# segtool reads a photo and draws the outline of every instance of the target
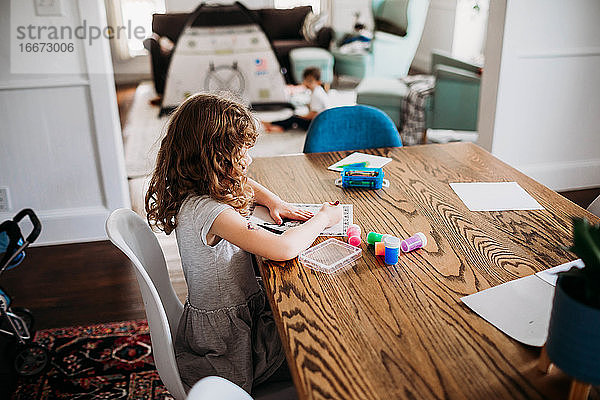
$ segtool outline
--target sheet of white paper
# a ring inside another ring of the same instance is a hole
[[[472,211],[496,211],[519,210],[540,210],[545,209],[516,182],[481,182],[479,183],[450,183],[450,186],[468,208]]]
[[[372,168],[380,168],[393,160],[390,158],[384,157],[357,152],[355,152],[332,165],[327,168],[330,170],[341,172],[343,170],[343,166],[350,164],[361,163],[366,162],[365,167]]]
[[[543,346],[546,340],[555,286],[539,276],[541,272],[527,277],[517,279],[477,293],[461,298],[463,302],[475,312],[498,329],[512,338],[522,343],[532,346]],[[555,276],[550,272],[569,269],[572,265],[579,265],[580,259],[550,269],[542,272],[549,272],[548,276]]]
[[[300,221],[286,221],[281,225],[276,224],[274,220],[271,218],[268,208],[261,206],[256,206],[248,220],[248,221],[267,230],[278,233],[282,233],[292,227],[302,224]],[[353,222],[353,204],[341,204],[343,213],[342,220],[336,224],[328,228],[321,232],[320,236],[345,236],[348,228]],[[315,215],[320,209],[323,204],[303,204],[297,203],[293,205],[299,208],[313,212]]]
[[[584,264],[580,258],[571,262],[560,265],[543,271],[537,272],[536,275],[545,281],[553,286],[556,286],[557,278],[558,278],[557,274],[560,272],[566,271],[572,268],[572,267],[583,268]]]
[[[531,346],[543,346],[546,340],[554,290],[554,287],[550,285],[535,275],[519,279],[461,298],[466,305],[505,334],[518,341]]]

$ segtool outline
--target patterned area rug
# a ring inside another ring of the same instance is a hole
[[[44,374],[34,379],[20,381],[13,400],[94,399],[158,399],[162,400],[173,399],[162,383],[155,368],[152,352],[148,325],[145,320],[142,320],[42,330],[36,333],[35,340],[47,346],[53,352],[51,365]]]

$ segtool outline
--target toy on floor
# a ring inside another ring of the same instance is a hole
[[[215,5],[202,2],[188,17],[173,50],[168,69],[161,109],[161,115],[168,113],[191,95],[198,92],[218,93],[226,91],[252,106],[254,110],[279,109],[290,106],[285,89],[285,82],[278,59],[266,34],[248,9],[239,2],[228,5]]]
[[[7,357],[0,357],[3,362],[8,361],[11,365],[13,371],[17,374],[24,377],[31,377],[39,374],[44,371],[49,364],[51,357],[46,347],[33,341],[34,334],[33,329],[33,316],[30,311],[24,308],[12,306],[12,300],[8,293],[0,288],[0,338],[9,340],[7,345],[1,347],[7,348]],[[0,275],[18,266],[25,257],[25,249],[36,240],[41,232],[41,224],[35,213],[30,209],[23,209],[11,220],[4,221],[0,225]],[[19,225],[25,217],[29,218],[32,229],[27,237],[23,236]]]
[[[344,188],[354,187],[358,188],[377,189],[385,188],[389,187],[389,181],[384,178],[384,173],[382,168],[371,168],[352,166],[345,166],[341,173],[341,177],[336,180],[335,184]]]

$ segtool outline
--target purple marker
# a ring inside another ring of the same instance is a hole
[[[401,250],[406,253],[426,246],[427,244],[427,238],[423,233],[419,232],[413,236],[401,241],[400,246]]]

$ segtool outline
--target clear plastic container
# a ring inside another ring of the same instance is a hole
[[[335,272],[346,266],[353,264],[356,260],[362,256],[362,248],[353,246],[334,238],[331,238],[302,252],[298,257],[300,262],[306,266],[314,270],[330,274]]]

